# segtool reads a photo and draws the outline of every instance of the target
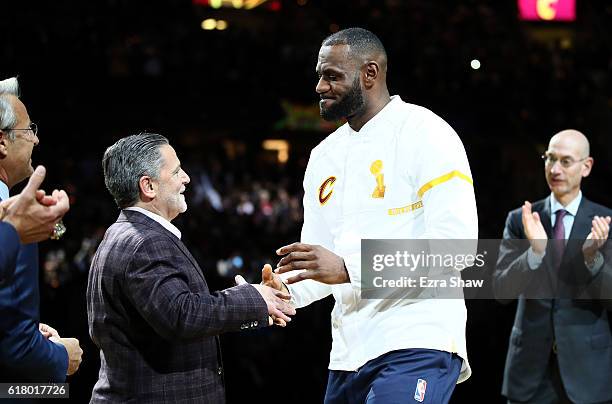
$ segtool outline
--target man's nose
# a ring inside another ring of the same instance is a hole
[[[315,88],[315,90],[318,94],[322,94],[328,91],[329,91],[330,87],[328,82],[321,77],[320,77]]]
[[[559,160],[558,160],[554,162],[550,168],[550,172],[554,174],[557,174],[561,172],[562,170],[561,164]]]

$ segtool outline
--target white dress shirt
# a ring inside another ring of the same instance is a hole
[[[10,195],[9,193],[9,189],[7,185],[4,182],[0,181],[0,200],[4,200],[8,199]]]
[[[128,207],[123,210],[129,210],[138,212],[143,214],[147,216],[153,220],[157,222],[173,234],[179,239],[181,239],[181,234],[180,230],[169,221],[161,216],[157,214],[142,208],[138,207]]]

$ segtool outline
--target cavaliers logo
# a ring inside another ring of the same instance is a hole
[[[324,205],[331,198],[333,191],[333,185],[336,181],[336,177],[332,176],[331,176],[324,181],[319,188],[319,201],[321,205]]]

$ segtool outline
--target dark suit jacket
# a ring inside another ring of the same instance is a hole
[[[18,235],[15,229],[10,224],[0,221],[0,287],[3,287],[7,283],[8,279],[12,278],[16,265],[17,254],[18,254],[20,244]]]
[[[602,285],[610,281],[610,239],[603,250],[606,265],[595,275],[585,266],[581,249],[583,243],[590,231],[592,218],[596,215],[603,216],[612,215],[612,210],[589,201],[583,195],[560,266],[557,270],[551,270],[552,251],[548,251],[541,266],[533,271],[528,266],[526,249],[518,251],[502,242],[494,279],[496,292],[503,291],[504,296],[513,295],[518,298],[517,312],[509,343],[502,392],[510,400],[527,401],[533,396],[545,373],[554,340],[557,347],[557,362],[566,392],[573,401],[591,403],[612,400],[612,339],[606,309],[610,309],[610,301],[602,298]],[[504,231],[504,240],[526,238],[522,224],[520,208],[509,213]],[[552,233],[550,203],[550,197],[533,204],[532,211],[538,212],[549,239]],[[550,292],[546,299],[532,299],[525,296],[541,296]]]
[[[16,261],[0,274],[0,382],[61,382],[65,381],[68,364],[68,356],[65,348],[46,339],[38,330],[39,320],[39,282],[38,249],[36,243],[26,245],[18,245],[18,249]],[[4,254],[4,242],[0,241],[3,251],[0,256]]]
[[[108,230],[93,259],[88,279],[87,298],[89,329],[92,340],[100,348],[101,366],[98,380],[93,391],[91,402],[134,403],[221,403],[225,401],[219,342],[217,336],[223,332],[268,326],[268,313],[265,301],[252,285],[242,285],[214,293],[210,292],[201,269],[181,241],[158,223],[140,212],[125,210]]]

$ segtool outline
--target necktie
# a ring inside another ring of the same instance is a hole
[[[554,265],[556,269],[560,266],[563,256],[565,245],[565,227],[563,221],[564,218],[568,212],[563,209],[561,209],[556,212],[556,219],[555,224],[553,228],[554,250],[555,254],[554,255],[555,260]]]

